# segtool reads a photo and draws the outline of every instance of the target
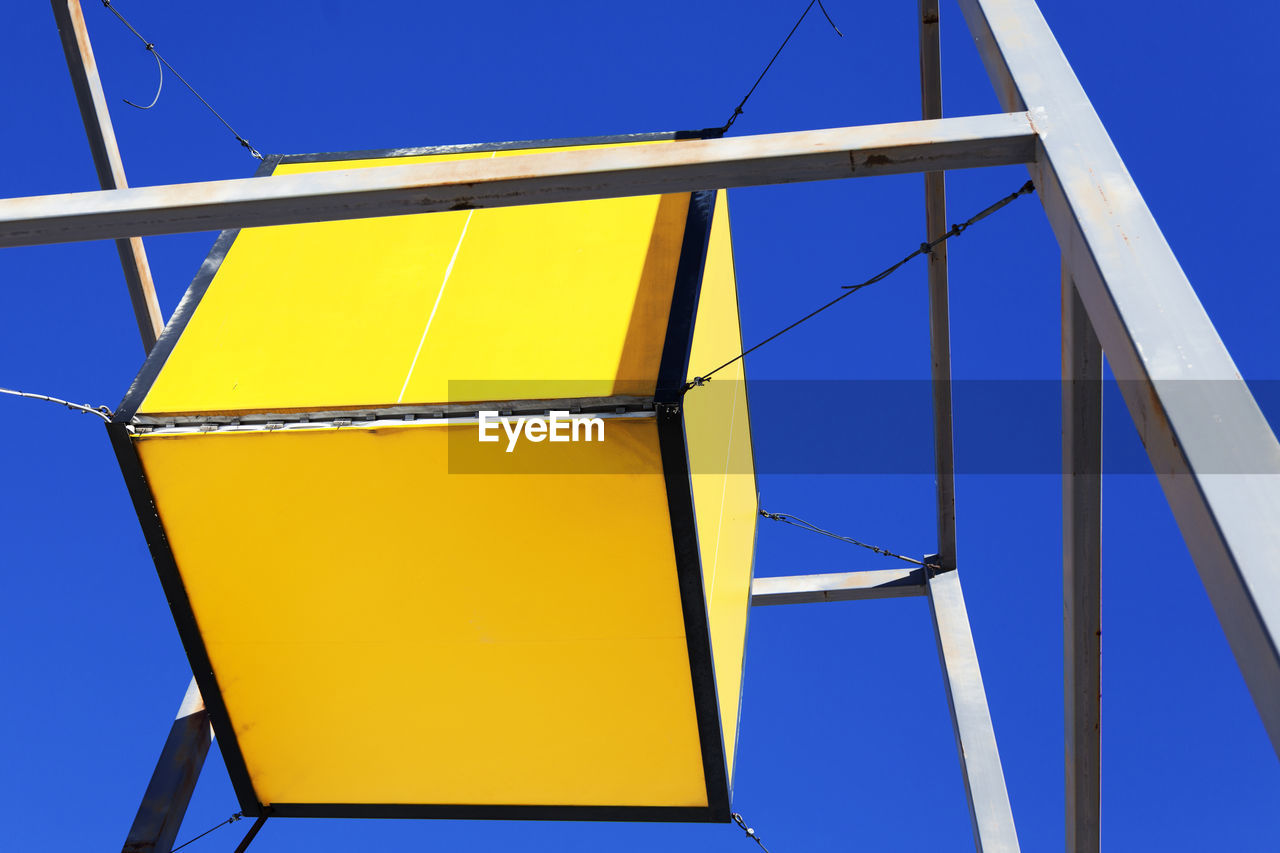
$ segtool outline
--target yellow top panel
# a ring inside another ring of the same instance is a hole
[[[139,414],[226,413],[352,408],[490,400],[653,394],[688,207],[687,193],[249,229],[239,233],[139,410]],[[275,174],[523,155],[528,150],[278,165]]]
[[[734,764],[758,507],[743,363],[741,359],[715,375],[708,384],[690,389],[684,398],[686,438],[721,720],[730,781]],[[689,380],[734,357],[742,351],[726,192],[717,195],[690,357]]]
[[[419,424],[391,427],[145,436],[135,442],[255,788],[262,803],[707,806],[686,643],[655,418],[610,419],[603,443],[522,444],[512,456],[571,451],[588,470],[609,470],[622,455],[627,473],[588,476],[571,474],[462,475],[448,470],[493,468],[492,448],[474,441],[475,425]]]

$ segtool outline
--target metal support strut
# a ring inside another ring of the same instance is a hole
[[[168,853],[172,849],[213,737],[209,717],[194,678],[188,687],[124,845],[123,853]],[[50,0],[100,184],[103,190],[125,190],[128,185],[82,10],[79,0]],[[144,350],[149,354],[165,325],[141,237],[121,235],[115,240]]]
[[[1097,853],[1100,848],[1100,563],[1102,423],[1102,350],[1068,271],[1062,273],[1062,309],[1063,597],[1066,829],[1067,853]]]
[[[997,94],[1006,109],[1029,109],[1038,130],[1038,155],[1029,168],[1083,307],[1103,350],[1275,750],[1280,754],[1280,579],[1274,555],[1280,554],[1280,445],[1218,335],[1037,6],[1032,0],[960,0],[960,5]]]
[[[208,714],[193,678],[186,692],[123,848],[123,853],[169,853],[173,846],[212,740],[212,732]]]
[[[932,573],[926,584],[937,644],[967,795],[976,849],[980,853],[1015,853],[1020,849],[970,625],[957,570]]]
[[[52,7],[100,184],[103,190],[125,189],[128,185],[79,0],[52,0]],[[164,327],[145,250],[140,236],[128,236],[115,240],[138,328],[145,350],[149,352]]]

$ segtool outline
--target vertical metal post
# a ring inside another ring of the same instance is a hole
[[[102,189],[115,189],[128,186],[79,0],[52,0],[52,6],[99,180]],[[164,326],[141,237],[115,240],[144,350],[149,352]]]
[[[926,584],[938,649],[969,806],[976,848],[979,853],[1013,853],[1020,849],[976,652],[957,570],[933,573]]]
[[[948,276],[947,246],[945,242],[933,248],[928,258],[928,273],[930,317],[931,377],[934,435],[938,546],[938,563],[944,570],[956,567],[956,547],[951,367],[950,355]],[[920,24],[919,42],[922,104],[922,116],[925,120],[942,118],[942,96],[938,0],[918,0]],[[947,231],[946,216],[945,172],[931,172],[924,175],[927,239],[931,241]]]
[[[1070,853],[1098,853],[1100,844],[1100,554],[1102,433],[1102,349],[1064,262],[1061,281],[1062,317],[1062,451],[1065,757],[1066,849]]]
[[[123,848],[123,853],[168,853],[172,849],[210,745],[212,736],[209,717],[194,678],[187,690]]]

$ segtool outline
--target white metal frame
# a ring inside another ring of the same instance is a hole
[[[159,322],[139,237],[155,234],[916,172],[925,174],[926,229],[931,239],[945,231],[945,170],[1017,163],[1027,164],[1063,254],[1064,674],[1068,851],[1097,851],[1099,846],[1099,541],[1101,462],[1101,358],[1104,350],[1274,747],[1280,750],[1280,448],[1033,0],[958,0],[1006,114],[942,119],[937,0],[918,0],[923,119],[917,122],[409,166],[129,189],[125,182],[77,0],[53,0],[104,191],[0,201],[0,247],[110,238],[118,243],[145,346],[151,346]],[[930,258],[930,322],[933,369],[939,553],[927,569],[759,579],[752,588],[754,605],[926,595],[930,604],[979,851],[1019,849],[956,567],[945,243]]]

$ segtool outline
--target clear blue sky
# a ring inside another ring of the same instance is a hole
[[[119,0],[117,6],[262,151],[288,153],[697,128],[723,123],[805,3],[188,4]],[[104,431],[96,420],[41,404],[0,399],[0,579],[0,796],[6,849],[118,850],[190,673]],[[1244,376],[1255,382],[1280,379],[1274,216],[1278,7],[1274,4],[1117,3],[1045,2],[1049,21]],[[752,617],[734,803],[776,853],[822,850],[962,850],[970,844],[967,810],[925,601],[905,600],[755,610]],[[1130,473],[1107,477],[1104,502],[1103,839],[1111,849],[1274,851],[1280,832],[1280,768],[1154,477]],[[959,481],[959,561],[1023,849],[1060,849],[1063,830],[1059,478],[1049,473],[991,474],[975,463]],[[919,176],[731,191],[745,337],[751,342],[896,259],[924,239]],[[106,242],[0,251],[0,384],[115,406],[142,357],[112,245]],[[914,3],[826,3],[846,37],[836,38],[814,11],[733,128],[739,134],[907,120],[919,117]],[[952,244],[954,368],[965,379],[1055,380],[1058,374],[1058,252],[1037,199],[1024,199]],[[96,182],[50,10],[37,2],[11,4],[0,40],[1,196],[92,190]],[[151,99],[155,64],[96,0],[83,0],[131,182],[136,185],[247,176],[255,163],[171,77],[155,110],[139,113],[119,101]],[[270,821],[253,850],[745,850],[748,842],[731,826]],[[912,266],[749,359],[753,379],[921,379],[929,376],[924,266]],[[929,554],[936,545],[928,474],[799,475],[762,475],[763,505],[905,553]],[[885,568],[875,555],[763,521],[756,563],[760,575]],[[994,113],[999,108],[954,4],[943,3],[946,114]],[[830,386],[852,396],[801,412],[755,404],[761,453],[783,451],[792,418],[811,417],[829,442],[880,405],[871,385]],[[1037,459],[1057,456],[1057,414],[1051,401],[1020,426],[1016,412],[958,422],[961,465],[1013,434]],[[147,240],[163,310],[172,311],[214,239],[207,233]],[[948,182],[954,220],[1022,184],[1024,169],[955,173]],[[221,761],[212,751],[180,841],[226,817],[237,808]],[[1133,451],[1134,433],[1114,395],[1109,400],[1107,441]],[[192,851],[232,849],[245,822],[193,845]],[[922,435],[914,409],[881,427]]]

